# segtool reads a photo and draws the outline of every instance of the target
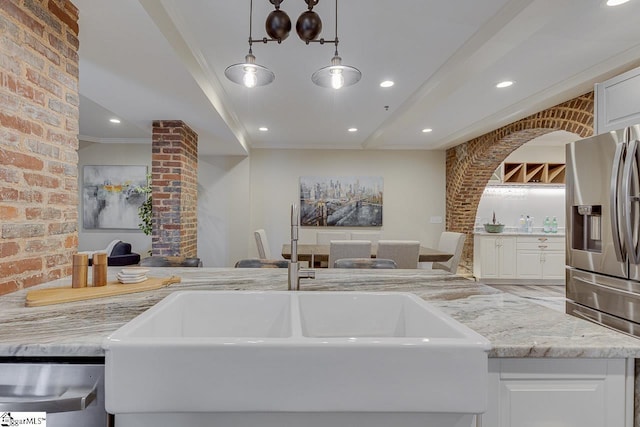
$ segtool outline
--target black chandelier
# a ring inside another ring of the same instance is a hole
[[[342,64],[338,51],[338,37],[337,33],[338,13],[337,0],[335,2],[335,36],[333,40],[318,39],[322,29],[322,21],[317,13],[312,9],[320,0],[304,0],[308,7],[299,17],[296,23],[296,31],[300,39],[304,41],[307,45],[313,42],[323,44],[327,43],[335,45],[335,51],[330,65],[322,68],[313,73],[311,78],[314,83],[322,87],[337,89],[357,83],[361,77],[361,72],[356,68]],[[272,82],[275,78],[275,74],[266,67],[256,64],[252,49],[253,42],[267,43],[275,41],[279,44],[287,38],[292,28],[292,23],[287,13],[280,9],[280,4],[285,0],[268,0],[276,7],[267,17],[265,24],[265,29],[268,36],[261,39],[252,39],[252,8],[253,0],[250,0],[249,37],[249,51],[245,58],[245,62],[232,65],[226,68],[225,74],[231,81],[249,88],[266,85]]]

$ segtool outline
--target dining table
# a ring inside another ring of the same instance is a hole
[[[317,267],[323,262],[328,262],[329,256],[330,245],[316,244],[310,244],[300,243],[297,245],[298,261],[308,261],[309,265]],[[420,246],[419,255],[419,262],[444,262],[453,257],[452,253],[443,252],[436,249],[424,246]],[[282,256],[286,259],[291,259],[291,246],[288,242],[282,245]],[[372,244],[371,249],[371,257],[375,259],[377,251],[377,244]]]

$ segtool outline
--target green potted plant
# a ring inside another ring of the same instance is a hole
[[[137,186],[135,189],[136,192],[146,195],[146,199],[141,205],[138,209],[138,214],[141,222],[138,225],[141,231],[146,235],[152,235],[152,200],[151,175],[147,173],[147,184],[144,186]]]

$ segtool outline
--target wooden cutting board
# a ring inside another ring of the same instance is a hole
[[[148,277],[148,279],[142,282],[134,284],[122,284],[117,281],[112,281],[101,287],[90,287],[80,288],[62,287],[34,290],[27,293],[26,297],[25,306],[30,307],[34,307],[99,298],[151,290],[162,288],[174,283],[178,283],[182,280],[177,276],[169,277]]]

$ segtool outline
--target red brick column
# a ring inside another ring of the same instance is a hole
[[[178,120],[159,120],[153,122],[152,147],[152,206],[153,214],[152,255],[197,257],[197,145],[198,135],[183,122]]]
[[[78,11],[69,0],[0,0],[0,265],[0,295],[71,274],[71,255],[77,250],[78,202],[78,65]]]
[[[450,231],[462,232],[467,234],[460,265],[464,269],[472,271],[473,263],[473,230],[478,204],[491,175],[510,153],[524,144],[544,134],[558,130],[563,130],[574,133],[584,138],[593,135],[594,99],[593,91],[530,116],[447,150],[446,155],[446,228]]]

